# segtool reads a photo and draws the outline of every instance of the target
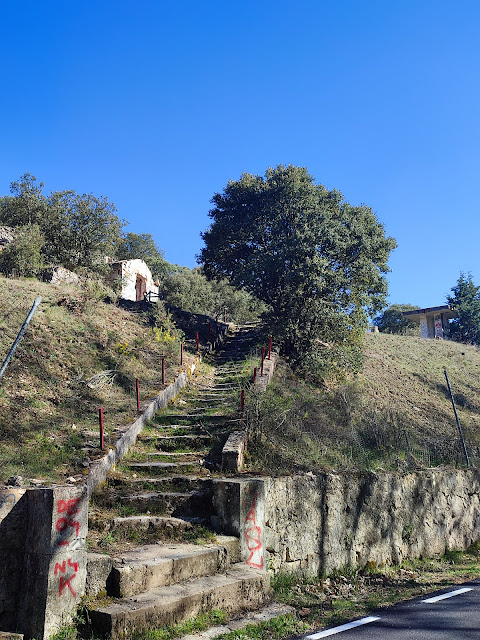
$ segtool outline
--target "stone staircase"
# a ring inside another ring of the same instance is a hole
[[[221,449],[230,432],[243,423],[239,410],[241,381],[245,376],[244,361],[256,338],[255,328],[240,328],[227,335],[220,352],[208,356],[212,366],[180,395],[172,406],[158,414],[153,421],[140,435],[137,444],[110,479],[107,486],[94,499],[96,509],[104,509],[114,514],[109,526],[111,535],[125,535],[152,543],[129,549],[122,549],[115,553],[106,584],[107,602],[93,601],[89,608],[89,616],[95,631],[117,638],[129,638],[133,633],[184,621],[204,611],[220,608],[230,614],[258,608],[269,598],[269,574],[253,569],[240,561],[239,539],[231,537],[214,535],[210,530],[210,520],[213,515],[211,487],[213,478],[221,475]],[[189,542],[197,530],[204,536],[205,544],[200,545]],[[91,557],[92,568],[96,560]]]

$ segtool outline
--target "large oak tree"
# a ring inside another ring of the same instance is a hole
[[[202,235],[205,245],[198,257],[208,277],[227,278],[236,286],[247,290],[270,306],[267,320],[285,352],[294,359],[309,357],[324,344],[341,345],[343,353],[347,353],[350,345],[358,343],[368,314],[378,313],[385,305],[387,284],[384,274],[388,271],[387,260],[396,243],[393,238],[387,237],[371,208],[363,205],[354,207],[344,200],[341,192],[316,184],[306,168],[282,165],[266,170],[265,176],[243,173],[239,180],[229,182],[223,192],[213,195],[210,217],[213,223]]]

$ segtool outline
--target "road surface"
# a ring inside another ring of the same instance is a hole
[[[367,617],[335,627],[304,636],[304,640],[319,640],[326,637],[333,637],[337,640],[456,640],[474,639],[480,640],[480,577],[479,579],[427,595],[373,612]]]

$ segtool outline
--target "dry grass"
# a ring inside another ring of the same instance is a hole
[[[163,386],[161,380],[161,356],[167,357],[166,383],[172,381],[179,372],[180,345],[170,334],[156,334],[146,314],[135,314],[98,300],[78,286],[58,286],[27,279],[14,280],[0,277],[0,360],[6,355],[35,298],[40,295],[44,298],[0,384],[0,483],[15,473],[27,478],[40,478],[47,482],[60,480],[73,474],[83,473],[86,459],[100,455],[96,436],[98,407],[104,407],[108,443],[114,440],[114,430],[123,427],[133,420],[136,414],[135,379],[139,378],[142,400],[155,395]],[[116,370],[114,381],[100,388],[91,388],[85,381],[105,370]]]
[[[340,385],[328,385],[321,389],[310,386],[300,380],[285,366],[279,367],[273,383],[266,394],[249,395],[248,412],[250,435],[250,465],[252,470],[278,472],[317,468],[372,469],[392,469],[421,468],[440,465],[461,466],[464,460],[444,375],[444,367],[447,368],[461,423],[464,430],[472,464],[480,464],[480,351],[475,347],[444,341],[425,340],[417,337],[382,334],[366,335],[365,366],[362,374]]]

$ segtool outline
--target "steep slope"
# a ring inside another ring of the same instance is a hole
[[[465,462],[444,374],[447,368],[472,465],[480,463],[480,351],[475,347],[447,341],[424,340],[416,337],[382,334],[368,334],[366,338],[364,373],[339,385],[327,385],[323,388],[316,388],[299,379],[285,366],[278,368],[274,383],[265,394],[252,397],[247,405],[250,434],[251,470],[278,472],[317,468],[384,469],[420,468],[441,465],[462,466]]]
[[[134,313],[104,302],[105,291],[99,283],[91,282],[83,286],[58,286],[27,279],[7,279],[0,276],[0,361],[5,357],[36,297],[42,296],[43,300],[0,384],[0,437],[2,444],[0,455],[1,481],[5,482],[11,475],[21,475],[24,479],[35,478],[50,482],[81,475],[88,466],[89,459],[100,454],[98,434],[98,407],[104,407],[107,446],[114,440],[116,428],[129,423],[136,415],[135,379],[139,379],[142,400],[156,394],[162,387],[162,355],[166,360],[166,385],[180,372],[180,334],[165,313],[163,305],[153,306],[150,313]],[[193,359],[193,345],[191,341],[191,355],[185,354],[185,363]]]

